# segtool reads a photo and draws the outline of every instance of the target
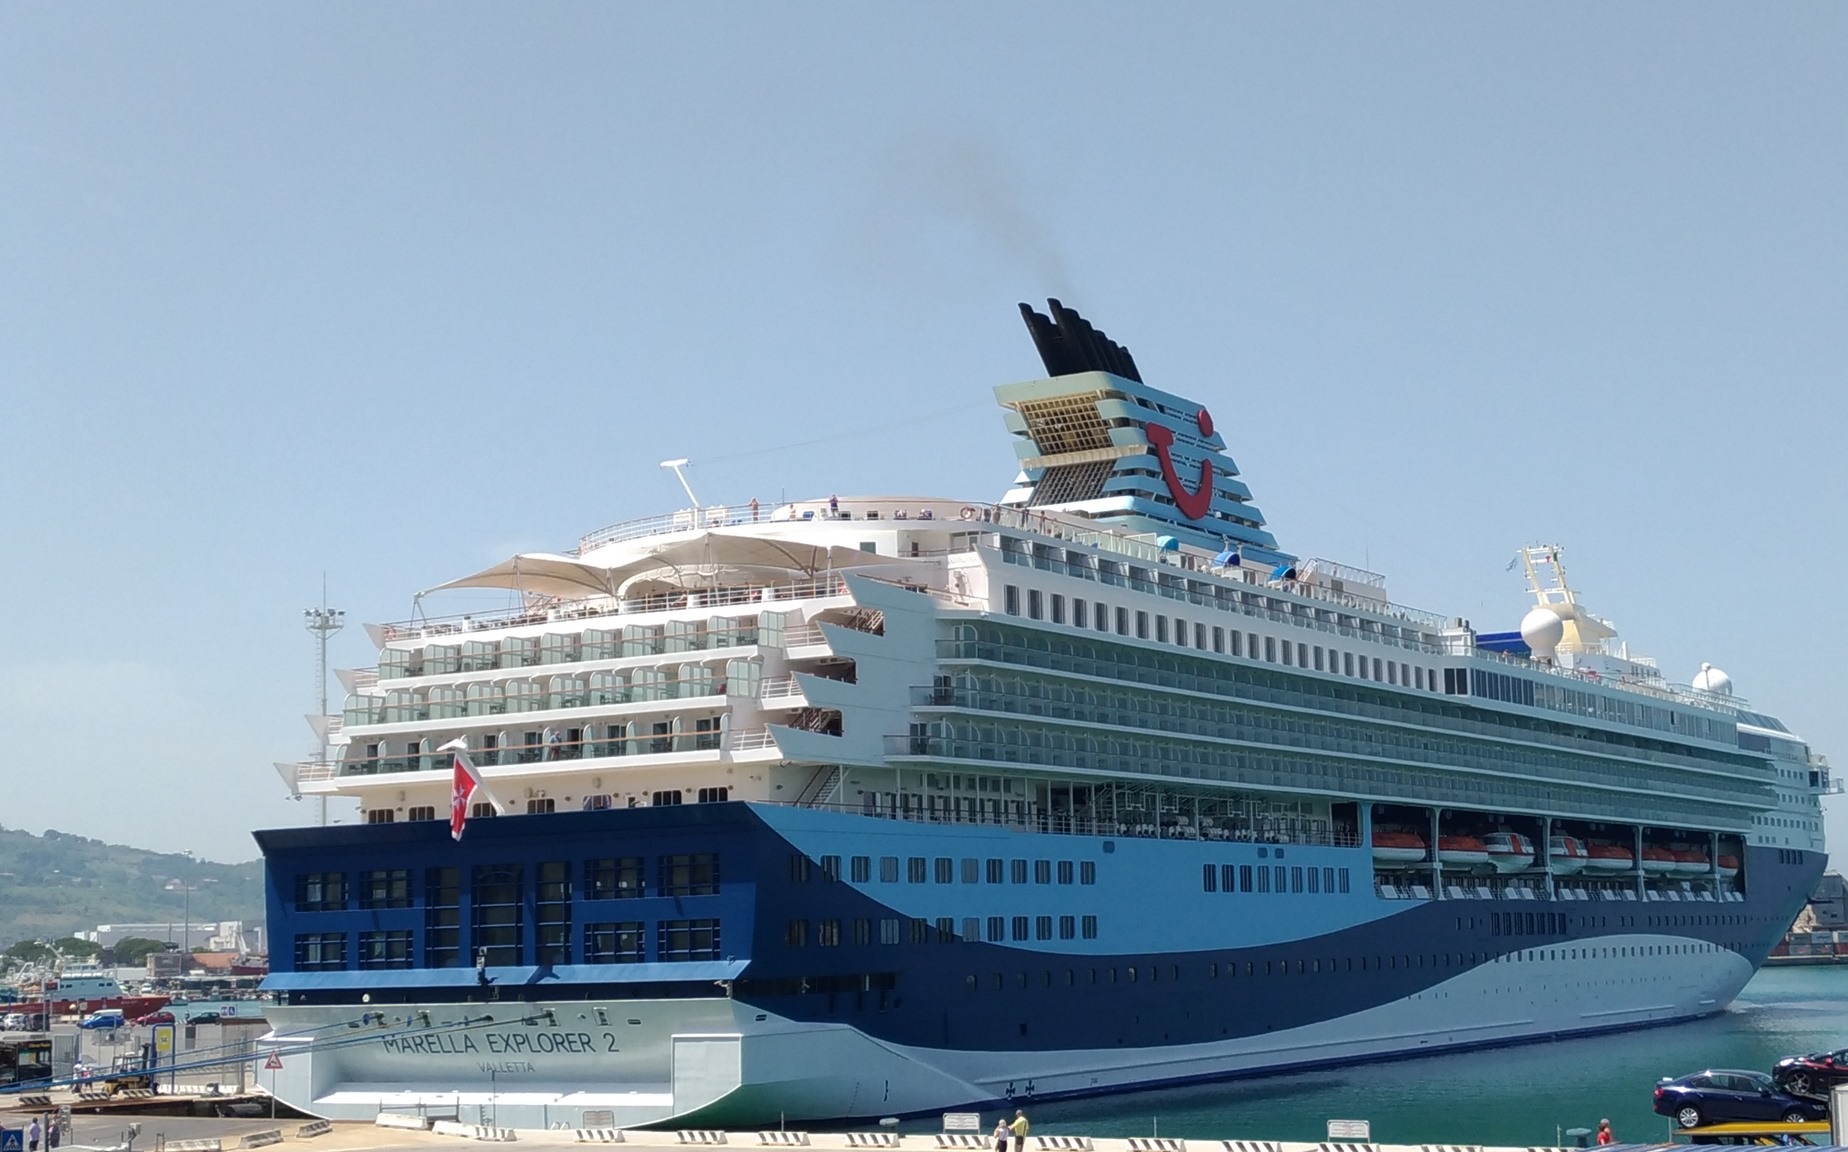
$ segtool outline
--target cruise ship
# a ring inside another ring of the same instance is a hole
[[[274,999],[257,1081],[303,1112],[353,1120],[399,1111],[513,1128],[763,1125],[905,1115],[992,1101],[1031,1101],[1661,1024],[1723,1011],[1782,936],[1824,870],[1820,798],[1834,789],[1825,760],[1710,665],[1674,684],[1579,600],[1556,547],[1520,548],[1528,598],[1511,586],[1501,631],[1394,603],[1380,574],[1292,553],[1271,533],[1206,406],[1145,384],[1130,351],[1054,300],[1022,312],[1046,375],[994,389],[1017,456],[1001,499],[829,495],[768,505],[700,506],[590,532],[565,551],[518,555],[418,594],[411,619],[369,627],[378,666],[343,672],[344,714],[313,719],[332,747],[324,761],[278,766],[297,795],[357,800],[356,823],[263,831]],[[450,592],[497,589],[505,609],[443,614]]]

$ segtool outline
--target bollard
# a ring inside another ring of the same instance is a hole
[[[1572,1146],[1579,1148],[1589,1148],[1591,1129],[1581,1127],[1567,1129],[1564,1135],[1572,1142]]]

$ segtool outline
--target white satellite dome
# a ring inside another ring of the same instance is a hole
[[[1698,672],[1692,679],[1692,687],[1699,690],[1721,695],[1732,695],[1732,680],[1723,670],[1703,661]]]
[[[1545,606],[1536,606],[1525,615],[1520,624],[1520,632],[1535,659],[1551,661],[1558,645],[1564,637],[1565,629],[1564,622],[1558,614]]]

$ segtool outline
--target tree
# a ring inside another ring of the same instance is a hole
[[[126,937],[116,942],[114,949],[117,964],[126,967],[139,967],[144,965],[148,954],[165,950],[167,946],[165,942],[140,937]]]
[[[40,963],[52,959],[54,954],[51,946],[36,940],[27,940],[18,942],[7,948],[4,954],[9,959],[23,963]]]
[[[63,956],[69,958],[73,957],[86,959],[93,958],[102,950],[99,944],[73,937],[65,937],[55,941],[52,946]]]

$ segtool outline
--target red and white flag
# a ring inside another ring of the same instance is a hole
[[[478,790],[485,796],[489,795],[482,780],[467,754],[465,739],[458,739],[442,746],[440,750],[453,750],[451,826],[452,839],[459,841],[462,837],[473,797]]]

